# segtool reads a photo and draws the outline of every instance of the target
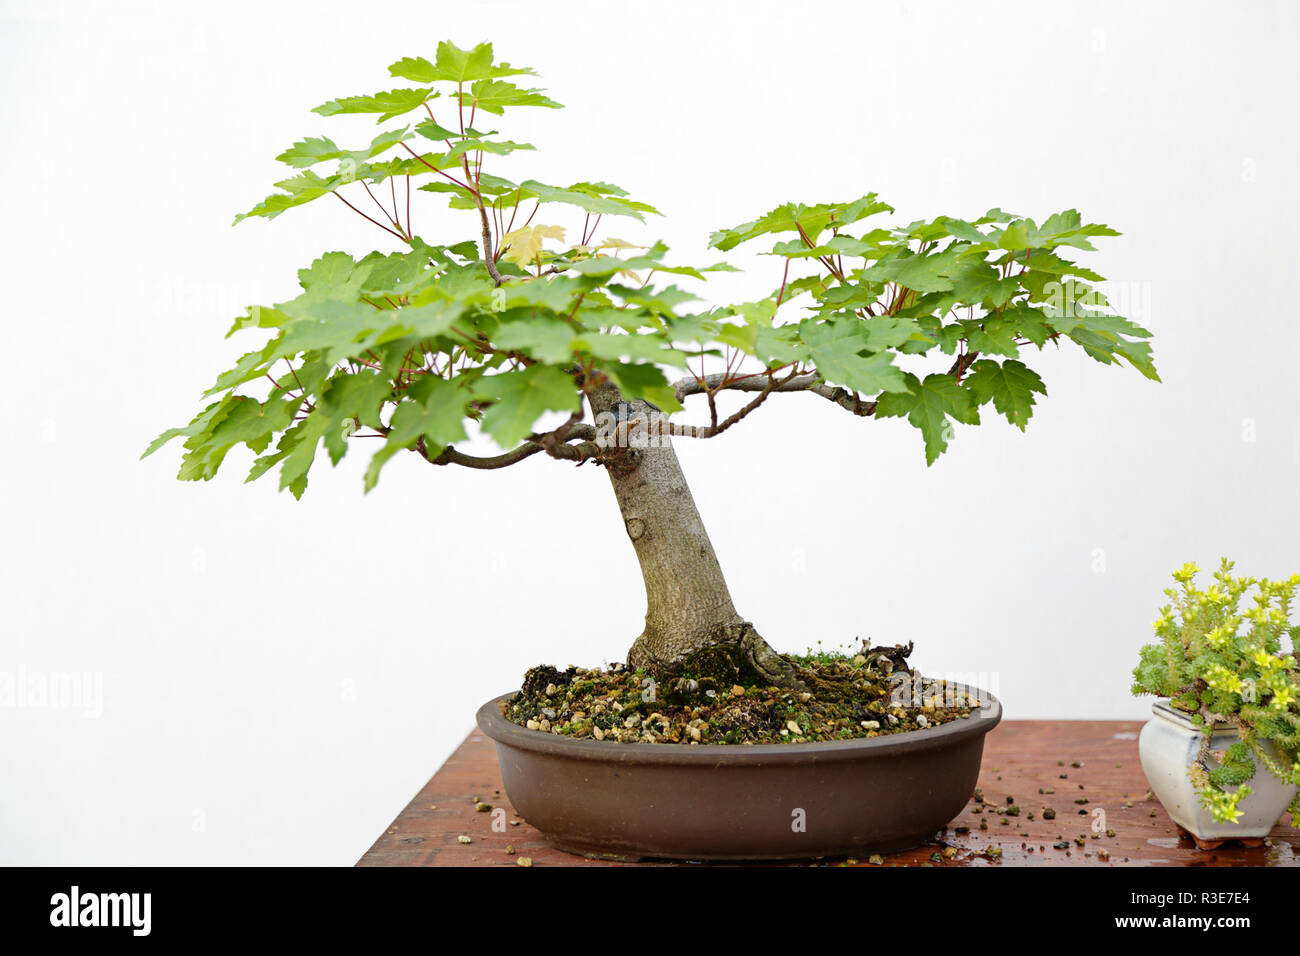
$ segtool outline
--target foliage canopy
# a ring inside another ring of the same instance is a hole
[[[320,449],[336,464],[359,436],[380,438],[364,478],[369,491],[392,455],[409,448],[433,463],[499,468],[539,452],[578,463],[602,454],[582,420],[584,395],[604,381],[671,414],[688,395],[708,395],[709,426],[672,426],[674,434],[711,438],[779,392],[810,391],[861,417],[904,418],[921,432],[928,464],[946,450],[956,424],[976,425],[988,406],[1022,431],[1047,387],[1025,359],[1050,344],[1072,342],[1101,364],[1127,363],[1157,381],[1147,330],[1114,313],[1094,284],[1103,278],[1067,255],[1117,232],[1066,209],[1039,222],[996,209],[970,220],[942,216],[898,226],[873,225],[894,210],[872,192],[849,202],[782,205],[752,221],[712,233],[710,245],[723,253],[754,240],[771,241],[782,281],[759,301],[701,307],[697,283],[728,264],[672,264],[662,242],[644,248],[595,234],[606,217],[643,219],[657,211],[609,182],[515,182],[484,170],[489,160],[534,148],[501,136],[495,122],[516,109],[560,106],[525,81],[534,71],[497,61],[490,43],[465,50],[443,41],[432,58],[406,57],[389,66],[395,89],[328,100],[317,115],[372,114],[385,129],[355,150],[318,135],[295,142],[277,157],[293,171],[271,195],[237,218],[269,218],[330,195],[385,231],[396,248],[360,256],[330,250],[297,273],[301,292],[285,302],[248,308],[227,334],[260,332],[267,341],[245,354],[203,394],[210,401],[187,425],[165,431],[144,454],[183,438],[182,480],[210,479],[237,444],[256,453],[248,481],[278,468],[280,486],[300,497]],[[411,216],[411,191],[431,193],[473,220],[474,228],[441,244],[417,235]],[[720,423],[713,397],[723,389],[757,393],[740,414]],[[478,428],[506,450],[500,457],[474,458],[455,449]],[[566,424],[544,433],[534,430],[544,414],[568,414]],[[565,213],[583,220],[579,230],[544,221]],[[942,360],[934,371],[913,370],[910,358]]]

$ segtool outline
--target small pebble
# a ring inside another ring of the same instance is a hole
[[[530,857],[522,856],[517,858],[517,865],[524,867],[531,867],[533,863],[532,859]]]
[[[459,835],[457,838],[458,842],[462,844],[468,844],[472,843],[472,839],[466,835]]]

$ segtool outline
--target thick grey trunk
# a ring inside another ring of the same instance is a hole
[[[636,552],[642,572],[648,602],[644,629],[628,653],[628,665],[662,676],[676,674],[685,663],[700,661],[699,651],[717,649],[708,656],[709,666],[738,679],[751,671],[770,683],[789,686],[798,683],[793,670],[736,611],[720,566],[668,435],[655,435],[651,429],[633,424],[631,428],[620,427],[616,434],[619,446],[604,459],[627,533]],[[655,408],[641,401],[622,402],[616,388],[606,385],[591,395],[593,413],[611,415],[622,421],[648,423]]]

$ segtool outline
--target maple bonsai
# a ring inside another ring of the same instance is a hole
[[[270,217],[328,196],[388,234],[393,251],[329,252],[298,273],[302,294],[275,306],[250,308],[230,330],[265,329],[270,341],[245,355],[204,394],[217,397],[186,426],[159,435],[145,455],[177,436],[185,440],[180,480],[210,479],[238,443],[257,453],[248,481],[279,468],[280,485],[300,497],[320,448],[336,464],[359,437],[381,438],[364,477],[369,491],[389,458],[406,450],[437,466],[501,469],[538,456],[605,467],[643,572],[648,601],[645,628],[628,653],[628,665],[665,677],[702,652],[754,671],[771,685],[797,683],[793,669],[737,611],[672,446],[671,437],[706,439],[720,435],[778,395],[811,392],[839,412],[866,419],[904,417],[921,432],[928,464],[946,450],[954,423],[976,425],[986,404],[1022,431],[1045,384],[1022,360],[1022,351],[1068,340],[1105,365],[1123,360],[1157,381],[1146,330],[1114,313],[1092,285],[1102,277],[1062,256],[1063,247],[1091,250],[1090,237],[1118,235],[1069,209],[1039,223],[994,209],[971,221],[942,216],[897,227],[865,227],[864,220],[894,211],[872,193],[849,202],[782,206],[755,220],[710,236],[720,252],[764,236],[776,236],[773,292],[758,301],[689,311],[696,296],[667,281],[703,280],[712,269],[667,263],[665,245],[641,247],[596,235],[605,220],[657,212],[613,185],[589,180],[562,187],[490,174],[487,160],[532,147],[499,137],[489,121],[516,107],[559,107],[541,92],[504,79],[533,72],[495,61],[490,43],[464,50],[444,41],[433,59],[404,58],[388,69],[410,86],[325,102],[317,114],[375,114],[381,124],[412,113],[415,118],[352,151],[315,136],[297,142],[277,158],[298,171],[244,216]],[[474,224],[463,240],[433,245],[415,232],[412,190],[437,194]],[[583,219],[576,243],[559,226],[535,221],[542,206]],[[503,450],[485,458],[460,450],[476,428]],[[745,392],[743,407],[724,417],[716,399],[723,392]],[[688,399],[700,404],[699,424],[674,421]]]

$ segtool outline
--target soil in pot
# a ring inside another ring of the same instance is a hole
[[[858,653],[822,652],[790,657],[804,689],[771,687],[749,675],[717,671],[706,657],[688,660],[679,677],[663,682],[616,664],[606,669],[535,667],[527,672],[519,695],[499,706],[505,719],[535,731],[579,739],[587,738],[629,743],[708,744],[761,744],[829,741],[873,737],[933,727],[968,716],[981,703],[963,688],[919,677],[905,664],[912,647],[862,647]]]

